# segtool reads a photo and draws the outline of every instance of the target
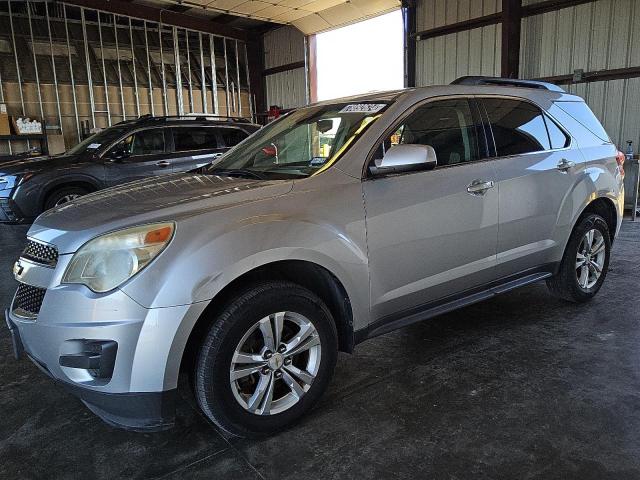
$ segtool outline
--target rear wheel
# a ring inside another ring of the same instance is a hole
[[[293,283],[279,281],[261,284],[247,290],[229,303],[212,324],[199,352],[195,367],[195,392],[198,403],[205,415],[222,429],[235,435],[250,436],[269,434],[289,426],[312,408],[328,385],[337,359],[337,334],[332,316],[321,300],[311,292]]]
[[[589,214],[583,218],[574,230],[567,246],[557,275],[546,281],[551,293],[560,298],[575,302],[584,302],[590,300],[600,289],[608,271],[611,247],[611,243],[608,225],[603,218],[595,214]]]
[[[80,197],[89,193],[87,190],[81,187],[70,186],[68,187],[63,187],[52,192],[47,198],[45,202],[44,209],[46,210],[63,205]]]

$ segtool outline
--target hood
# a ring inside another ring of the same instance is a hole
[[[72,162],[76,160],[78,156],[74,156],[62,154],[63,155],[27,157],[0,162],[0,175],[9,175],[20,174],[28,172],[37,172],[44,169]]]
[[[286,194],[292,189],[293,182],[289,180],[268,181],[197,174],[182,173],[144,179],[90,194],[56,208],[47,211],[38,217],[28,232],[28,236],[57,245],[61,253],[71,253],[88,240],[106,232],[131,226],[159,221],[174,221],[223,208]]]

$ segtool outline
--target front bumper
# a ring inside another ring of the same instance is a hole
[[[195,304],[158,309],[146,309],[119,290],[106,295],[98,295],[79,285],[59,285],[47,290],[37,318],[29,319],[19,316],[11,309],[5,312],[6,321],[12,336],[16,356],[24,353],[45,373],[82,400],[88,408],[109,424],[131,430],[161,430],[173,426],[175,411],[174,403],[181,357],[191,328],[206,305]],[[101,375],[88,364],[68,362],[84,354],[87,344],[102,342],[118,345],[108,377]]]

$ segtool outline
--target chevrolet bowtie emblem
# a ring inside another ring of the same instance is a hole
[[[19,261],[16,261],[13,267],[13,273],[15,277],[19,277],[23,272],[24,271],[24,267],[21,265]]]

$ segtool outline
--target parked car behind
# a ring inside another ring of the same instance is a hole
[[[0,163],[0,222],[14,222],[29,221],[45,210],[65,203],[96,190],[151,176],[187,171],[206,165],[261,127],[241,119],[223,119],[219,117],[160,117],[144,116],[137,119],[118,123],[91,136],[62,155],[44,157],[22,158]]]
[[[274,121],[197,175],[193,173],[143,180],[89,195],[43,213],[29,230],[26,248],[13,269],[19,286],[6,318],[18,353],[24,350],[35,363],[77,395],[92,411],[111,424],[138,430],[162,429],[172,425],[180,367],[189,372],[195,397],[204,415],[223,429],[237,435],[264,435],[289,426],[317,402],[330,380],[339,350],[350,352],[363,340],[543,279],[553,295],[574,302],[587,302],[598,292],[606,277],[612,244],[623,220],[623,159],[585,102],[551,84],[510,80],[464,79],[458,84],[373,94],[309,105]]]

